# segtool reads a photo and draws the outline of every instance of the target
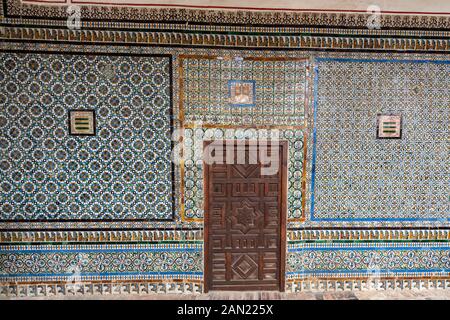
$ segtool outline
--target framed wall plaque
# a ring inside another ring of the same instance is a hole
[[[401,139],[402,133],[402,116],[397,114],[377,114],[377,139]]]
[[[69,135],[95,135],[96,131],[95,110],[84,110],[69,110]]]
[[[255,80],[228,80],[229,94],[229,101],[232,106],[242,107],[249,106],[254,106],[255,102]]]

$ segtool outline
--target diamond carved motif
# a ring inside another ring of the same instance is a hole
[[[241,164],[238,166],[233,166],[233,169],[239,173],[242,177],[246,178],[250,177],[250,175],[254,173],[256,169],[260,167],[259,165],[251,164]]]
[[[256,262],[250,257],[249,256],[244,254],[237,259],[232,266],[234,271],[238,274],[241,278],[246,279],[250,276],[257,270],[258,266]]]

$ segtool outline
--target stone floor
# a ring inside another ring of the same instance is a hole
[[[14,298],[20,300],[26,299],[41,300],[70,300],[74,299],[79,300],[450,300],[450,290],[413,289],[411,290],[396,290],[378,291],[374,290],[362,291],[326,292],[311,292],[291,293],[269,292],[226,292],[228,291],[212,292],[205,294],[190,295],[182,294],[160,294],[138,295],[100,295],[53,297],[23,298]]]

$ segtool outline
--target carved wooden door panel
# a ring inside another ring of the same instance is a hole
[[[273,166],[277,167],[276,173],[271,175],[262,174],[261,170],[266,165],[262,165],[257,152],[249,152],[254,146],[234,144],[234,163],[216,164],[205,164],[205,287],[205,291],[212,290],[277,290],[284,291],[285,235],[286,193],[286,160],[287,144],[281,142],[279,148],[274,151],[279,153],[278,160]],[[238,152],[245,154],[245,163],[238,164]],[[222,157],[227,158],[225,149]],[[268,153],[273,152],[268,145]]]

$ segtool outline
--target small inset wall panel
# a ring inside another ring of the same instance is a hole
[[[95,110],[69,110],[69,133],[72,135],[95,135]]]
[[[377,139],[400,139],[402,131],[401,125],[402,123],[402,119],[401,115],[391,114],[378,114],[377,117]]]

